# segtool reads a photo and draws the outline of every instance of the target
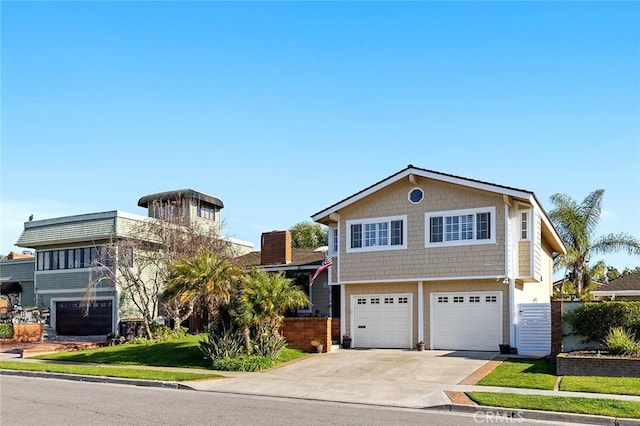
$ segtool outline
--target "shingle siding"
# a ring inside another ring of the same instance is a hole
[[[5,282],[12,281],[16,281],[18,282],[28,280],[33,281],[34,277],[35,259],[30,259],[28,260],[6,260],[0,261],[0,279]]]
[[[531,274],[530,251],[531,245],[530,241],[521,241],[518,243],[519,257],[519,276],[525,277],[529,277]]]
[[[91,279],[99,279],[100,273],[99,271],[87,269],[80,270],[43,272],[38,272],[36,276],[37,286],[38,292],[44,292],[52,290],[58,290],[62,289],[67,290],[84,290]],[[113,286],[110,281],[106,281],[100,286],[104,287]]]
[[[439,278],[462,276],[479,276],[504,275],[505,266],[504,229],[504,213],[502,197],[494,194],[434,181],[420,181],[418,185],[424,189],[424,200],[418,204],[411,204],[407,197],[408,192],[416,186],[407,181],[403,180],[390,185],[360,201],[341,210],[341,237],[340,277],[341,281],[354,281],[408,279],[428,277]],[[496,207],[493,232],[497,243],[459,246],[425,248],[425,213],[483,207]],[[346,253],[347,220],[392,216],[407,214],[407,249],[368,252]]]

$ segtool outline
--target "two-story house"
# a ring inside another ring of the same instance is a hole
[[[533,192],[410,166],[314,214],[311,219],[329,227],[329,253],[334,259],[329,277],[331,284],[339,286],[341,295],[341,334],[352,336],[352,346],[364,348],[413,348],[419,342],[424,342],[427,348],[457,350],[497,350],[500,343],[515,346],[518,321],[518,305],[526,303],[548,303],[552,292],[553,253],[566,253],[563,243]]]
[[[118,242],[146,238],[151,249],[160,249],[161,241],[156,241],[153,235],[146,236],[141,230],[148,229],[144,224],[177,215],[183,220],[200,223],[201,228],[220,231],[220,214],[223,204],[218,198],[190,189],[152,194],[141,198],[137,205],[148,209],[148,217],[119,211],[108,211],[25,222],[23,231],[15,245],[35,249],[35,265],[34,280],[35,292],[38,302],[51,309],[50,326],[58,335],[105,335],[110,332],[119,332],[118,325],[125,320],[137,320],[139,315],[119,285],[119,269],[115,262],[128,262],[125,266],[135,268],[139,263],[137,254],[132,251],[129,255],[112,255],[117,251],[126,249]],[[227,238],[236,256],[252,250],[252,243]],[[88,290],[90,282],[98,283],[90,288],[93,294],[88,316],[83,310],[82,300]],[[139,276],[144,279],[151,279],[154,273],[151,267]]]

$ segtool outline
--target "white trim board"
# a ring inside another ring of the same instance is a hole
[[[60,294],[71,293],[69,294],[79,293],[79,294],[83,293],[87,290],[83,288],[84,289],[61,289],[45,290],[41,290],[36,293],[39,294]],[[110,287],[108,288],[98,288],[94,290],[97,292],[116,292],[118,288],[114,287]]]
[[[347,281],[342,281],[336,284],[338,285],[355,284],[373,284],[396,283],[412,283],[422,281],[426,282],[437,281],[473,280],[489,280],[502,281],[507,277],[503,275],[491,275],[489,276],[468,276],[446,277],[421,277],[398,279],[365,280]]]

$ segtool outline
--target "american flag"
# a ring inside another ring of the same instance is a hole
[[[312,286],[315,280],[321,272],[327,269],[332,266],[332,261],[331,257],[325,257],[322,263],[318,269],[312,277],[310,281],[310,286]]]

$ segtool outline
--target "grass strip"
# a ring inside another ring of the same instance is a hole
[[[479,405],[507,408],[524,409],[606,416],[626,418],[640,418],[640,402],[626,401],[607,399],[598,399],[574,397],[531,395],[514,394],[487,392],[468,392],[467,395]]]
[[[490,373],[478,382],[477,385],[487,386],[491,386],[553,390],[556,380],[555,369],[554,365],[543,360],[534,360],[510,359],[502,363]]]
[[[640,378],[626,377],[607,377],[585,376],[563,376],[559,390],[566,391],[585,392],[640,396]]]
[[[216,374],[170,371],[116,367],[60,364],[48,363],[35,363],[24,361],[0,361],[0,369],[46,372],[96,376],[136,379],[153,380],[158,381],[177,382],[201,379],[219,378],[224,376]]]

